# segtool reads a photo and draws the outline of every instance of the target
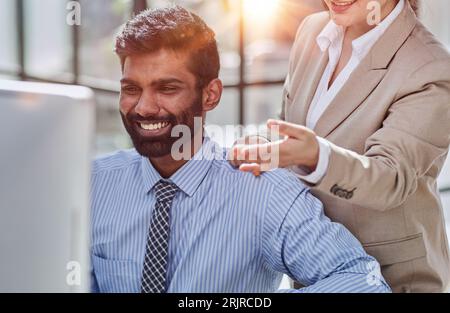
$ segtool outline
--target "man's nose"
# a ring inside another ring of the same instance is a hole
[[[160,105],[159,107],[157,99],[155,96],[148,92],[143,92],[140,98],[138,103],[135,108],[135,112],[144,117],[158,114],[160,110]]]

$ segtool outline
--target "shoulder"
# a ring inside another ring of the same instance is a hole
[[[285,169],[277,169],[261,175],[261,179],[272,185],[272,187],[264,213],[264,228],[270,232],[276,233],[282,226],[287,224],[297,228],[306,221],[323,215],[323,205],[317,198],[313,196],[309,189],[292,171]]]
[[[256,178],[253,174],[240,171],[232,166],[226,161],[215,162],[216,173],[213,175],[222,181],[230,184],[228,190],[232,191],[236,201],[244,199],[246,202],[251,201],[247,207],[248,210],[251,210],[263,227],[271,231],[275,232],[292,211],[299,211],[302,219],[312,214],[311,211],[320,208],[320,204],[316,203],[312,196],[308,187],[291,171],[287,169],[275,169],[264,173]]]
[[[443,80],[450,79],[450,54],[447,47],[442,43],[418,20],[417,23],[412,32],[398,53],[398,59],[403,61],[404,67],[408,69],[409,75],[414,78],[418,78],[418,72],[424,80]]]
[[[324,11],[323,12],[315,13],[308,16],[304,18],[304,19],[298,28],[292,48],[291,49],[290,67],[291,72],[293,68],[297,66],[302,59],[308,61],[311,56],[311,52],[316,48],[316,38],[324,28],[330,20],[328,12]]]
[[[305,38],[307,36],[312,38],[316,38],[317,36],[322,30],[330,20],[329,12],[325,11],[322,11],[317,13],[312,14],[305,17],[300,25],[297,30],[296,39],[297,41],[301,38]]]
[[[293,186],[293,189],[299,192],[309,188],[300,181],[293,172],[287,169],[276,169],[262,174],[261,177],[265,181],[275,187],[275,190],[282,189],[287,189],[286,186]]]
[[[97,157],[93,160],[92,167],[92,173],[94,176],[99,174],[106,173],[113,171],[125,170],[130,167],[132,167],[140,163],[141,157],[135,149],[129,149],[127,150],[121,150],[108,154]]]
[[[447,47],[441,42],[437,39],[435,35],[430,32],[427,27],[423,25],[419,20],[417,23],[412,33],[411,32],[410,40],[414,43],[414,47],[420,52],[428,56],[428,60],[431,61],[445,60],[450,61],[450,55]]]
[[[330,17],[329,12],[325,10],[326,11],[322,11],[308,15],[305,19],[311,26],[316,27],[323,27],[330,21]]]
[[[449,107],[447,98],[450,96],[450,54],[446,47],[418,20],[415,26],[411,33],[397,52],[389,67],[399,85],[394,101],[400,100],[407,96],[412,95],[419,98],[422,94],[427,97],[434,96],[438,101],[443,103],[444,107]],[[430,101],[422,101],[425,106]]]
[[[264,190],[268,199],[275,198],[283,198],[283,202],[293,202],[298,195],[303,192],[310,189],[300,180],[296,176],[293,172],[287,169],[281,168],[262,173],[261,175],[257,177],[250,173],[240,171],[232,166],[225,158],[221,160],[216,160],[213,166],[220,177],[232,177],[243,185],[256,187],[246,189],[250,192],[260,193]]]

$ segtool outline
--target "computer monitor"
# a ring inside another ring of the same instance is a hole
[[[95,119],[95,110],[92,91],[86,87],[0,80],[0,292],[84,292],[89,290],[89,183]]]

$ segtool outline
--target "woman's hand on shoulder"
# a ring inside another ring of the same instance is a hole
[[[228,158],[232,166],[239,167],[240,171],[251,172],[258,177],[262,172],[281,167],[299,166],[308,168],[310,171],[314,171],[317,166],[319,155],[319,143],[315,133],[307,127],[279,120],[268,120],[267,125],[270,132],[284,136],[285,138],[271,142],[262,137],[254,136],[245,137],[238,140],[231,149]]]

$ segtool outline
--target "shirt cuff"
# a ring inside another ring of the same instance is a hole
[[[292,169],[294,173],[296,173],[299,178],[311,184],[317,184],[326,174],[328,167],[331,151],[330,145],[329,145],[328,141],[318,136],[317,135],[317,139],[319,144],[319,157],[317,166],[315,171],[311,172],[307,171],[304,167],[298,166],[293,166]]]

